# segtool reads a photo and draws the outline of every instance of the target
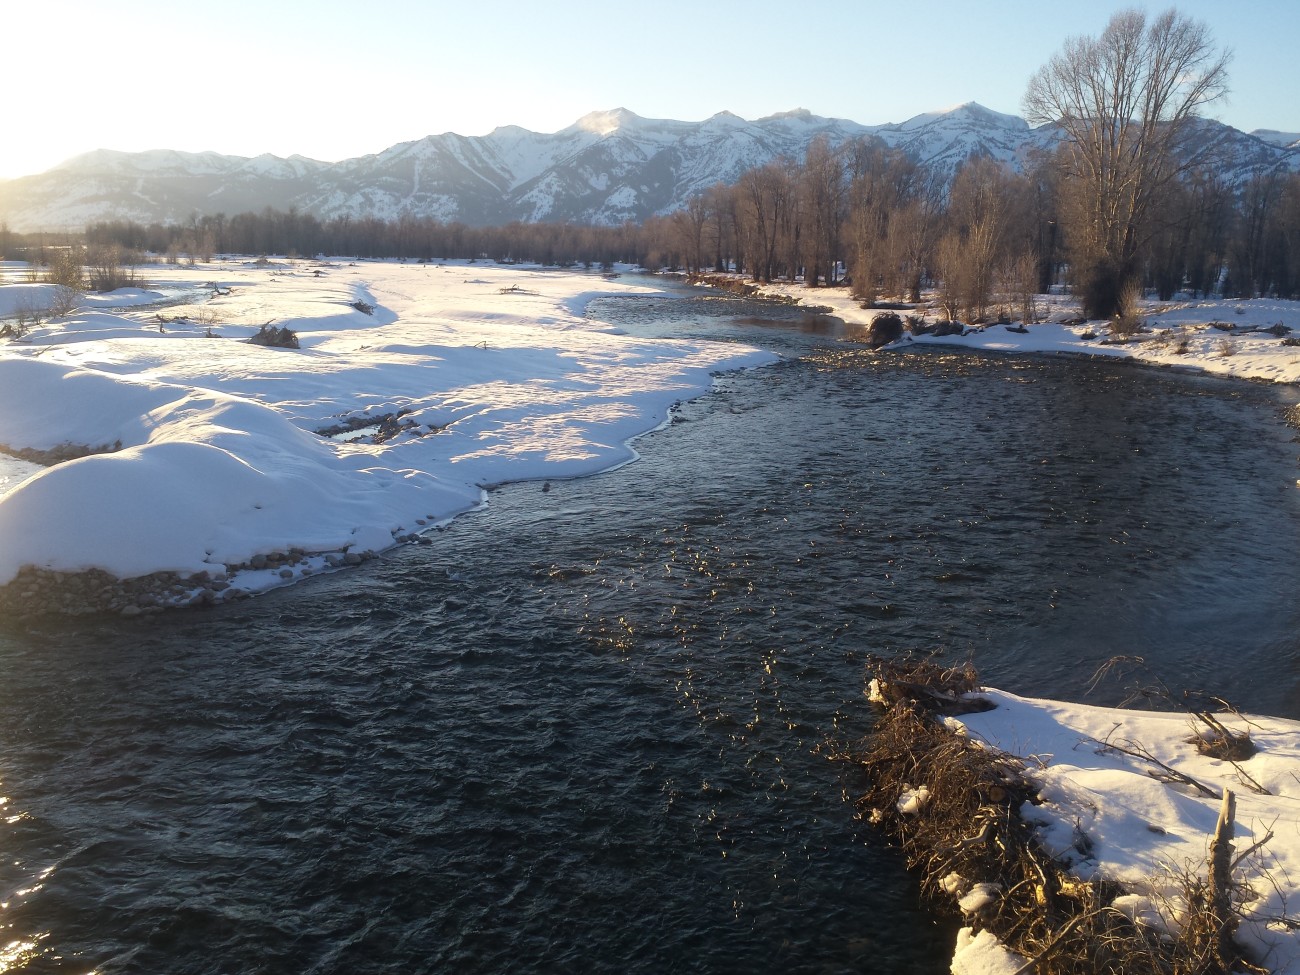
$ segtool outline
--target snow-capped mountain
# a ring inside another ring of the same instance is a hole
[[[507,125],[477,138],[448,133],[396,145],[377,153],[329,164],[299,156],[254,158],[163,150],[135,153],[100,150],[78,156],[44,173],[0,183],[0,219],[16,231],[75,228],[103,219],[180,224],[195,215],[292,208],[325,219],[343,216],[392,219],[407,215],[488,226],[516,220],[614,224],[674,211],[694,193],[718,182],[731,183],[745,170],[783,156],[801,160],[812,139],[823,134],[835,148],[864,137],[876,137],[947,174],[974,153],[1019,165],[1035,151],[1052,147],[1058,137],[1054,127],[1032,128],[1022,119],[969,103],[895,124],[869,126],[797,110],[748,121],[724,111],[700,122],[645,119],[625,109],[592,112],[565,129],[546,135]],[[1205,122],[1200,137],[1215,146],[1229,180],[1272,168],[1300,170],[1300,143],[1295,135],[1264,130],[1249,135],[1215,122]]]

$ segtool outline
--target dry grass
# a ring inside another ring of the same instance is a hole
[[[863,815],[886,830],[902,847],[910,867],[919,875],[924,895],[947,907],[980,884],[994,884],[997,893],[964,917],[970,927],[993,932],[1007,946],[1032,961],[1024,970],[1047,975],[1219,975],[1234,970],[1248,970],[1229,942],[1226,959],[1220,957],[1222,931],[1233,929],[1235,918],[1218,918],[1207,882],[1189,874],[1176,878],[1177,903],[1156,904],[1160,914],[1180,921],[1177,937],[1163,927],[1137,923],[1113,903],[1124,891],[1112,882],[1077,880],[1039,846],[1034,829],[1020,817],[1022,805],[1039,801],[1023,761],[990,749],[945,726],[938,716],[954,707],[970,711],[979,706],[977,674],[969,664],[946,668],[929,659],[873,661],[871,695],[885,707],[867,740],[841,757],[864,769],[871,784],[858,804]],[[1077,843],[1084,850],[1089,840],[1080,832]]]

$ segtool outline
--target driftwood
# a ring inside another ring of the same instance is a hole
[[[1148,775],[1160,781],[1168,783],[1178,783],[1190,786],[1205,797],[1215,799],[1222,798],[1219,792],[1188,775],[1175,769],[1156,758],[1145,749],[1131,742],[1121,745],[1114,742],[1091,739],[1104,750],[1116,752],[1143,760],[1157,766],[1160,772],[1149,771]]]
[[[1209,874],[1211,908],[1218,925],[1215,935],[1215,953],[1224,970],[1229,972],[1239,955],[1232,941],[1238,918],[1233,909],[1232,896],[1232,878],[1234,825],[1236,801],[1233,791],[1225,788],[1213,838],[1210,845]]]

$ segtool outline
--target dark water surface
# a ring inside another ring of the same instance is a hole
[[[862,697],[865,655],[919,649],[972,655],[988,682],[1019,692],[1080,699],[1091,671],[1112,653],[1141,653],[1176,687],[1208,687],[1252,709],[1300,717],[1298,468],[1287,391],[1104,363],[929,353],[878,356],[845,343],[834,325],[687,300],[661,304],[625,302],[592,310],[632,331],[745,338],[785,350],[787,363],[722,379],[717,394],[680,408],[670,426],[638,441],[641,462],[593,479],[506,487],[423,546],[240,605],[155,619],[51,622],[0,634],[0,972],[946,972],[954,932],[921,911],[896,856],[871,837],[844,798],[856,785],[815,750],[827,739],[860,736],[870,715]],[[1114,686],[1087,699],[1114,704],[1124,691]]]

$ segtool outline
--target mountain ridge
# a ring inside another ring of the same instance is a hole
[[[1037,151],[1049,150],[1060,137],[1054,125],[1032,127],[1023,119],[970,102],[896,123],[866,125],[797,108],[749,121],[724,110],[698,122],[645,118],[623,107],[590,112],[556,133],[537,133],[515,125],[499,126],[483,137],[444,133],[392,145],[377,152],[334,162],[265,153],[254,157],[163,149],[131,153],[101,148],[73,157],[40,174],[0,182],[0,220],[16,231],[74,229],[101,219],[177,225],[196,215],[293,208],[321,219],[427,217],[481,226],[516,221],[563,221],[609,225],[674,212],[692,195],[718,182],[731,183],[746,169],[782,157],[801,159],[812,139],[824,135],[834,147],[873,136],[948,175],[974,153],[1019,166]],[[1238,181],[1273,167],[1300,172],[1300,145],[1291,135],[1266,129],[1247,134],[1218,122],[1202,121],[1198,136],[1218,147],[1230,180]]]

